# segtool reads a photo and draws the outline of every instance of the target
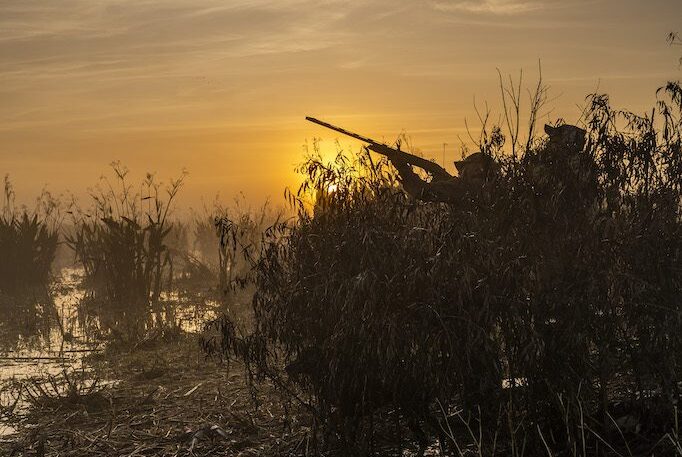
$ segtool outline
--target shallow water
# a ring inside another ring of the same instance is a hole
[[[23,298],[21,301],[6,303],[7,312],[0,323],[2,330],[0,338],[0,381],[11,379],[22,379],[46,373],[55,374],[60,372],[67,366],[72,366],[79,361],[87,354],[100,348],[101,342],[88,338],[85,331],[78,325],[77,308],[84,295],[84,291],[78,287],[78,276],[72,271],[66,271],[50,297]]]
[[[87,293],[80,285],[80,271],[76,269],[64,269],[59,279],[46,296],[25,298],[21,300],[5,299],[0,310],[0,440],[6,440],[16,431],[7,421],[6,408],[16,402],[18,388],[22,381],[42,379],[49,375],[55,376],[76,371],[86,374],[88,370],[85,356],[104,349],[109,331],[108,325],[112,322],[119,324],[124,323],[114,315],[103,316],[91,313],[83,305]],[[195,333],[200,331],[206,322],[216,317],[219,304],[195,294],[174,292],[163,294],[161,310],[136,317],[151,325],[162,323],[169,324],[185,332]],[[20,401],[16,403],[15,412],[26,406],[24,402]]]

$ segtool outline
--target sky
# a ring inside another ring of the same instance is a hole
[[[303,120],[308,114],[380,140],[391,141],[404,131],[423,154],[441,161],[444,143],[448,170],[460,155],[460,138],[466,139],[465,118],[472,129],[476,128],[475,102],[480,107],[486,100],[495,111],[500,105],[497,70],[516,75],[522,69],[528,86],[536,81],[540,61],[544,82],[550,86],[551,104],[541,120],[577,122],[586,96],[594,91],[608,93],[616,106],[642,112],[653,107],[656,89],[669,80],[682,80],[681,47],[667,46],[666,34],[682,30],[682,0],[301,0],[0,0],[0,174],[11,176],[19,201],[30,201],[45,187],[55,194],[69,192],[82,198],[114,160],[130,168],[135,180],[149,170],[165,181],[186,169],[189,173],[182,194],[183,205],[197,206],[219,194],[226,202],[242,191],[250,202],[281,201],[285,186],[296,187],[300,179],[293,170],[302,159],[304,144],[320,137],[324,154],[330,154],[338,137],[342,146],[358,150],[359,144]]]

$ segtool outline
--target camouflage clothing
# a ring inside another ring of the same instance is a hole
[[[454,162],[460,175],[456,176],[439,174],[432,177],[432,181],[426,181],[414,172],[411,165],[405,159],[389,156],[390,160],[399,173],[401,182],[405,191],[419,200],[455,204],[461,201],[464,196],[480,190],[484,183],[496,175],[497,171],[497,166],[492,158],[485,154],[478,152],[461,161]]]

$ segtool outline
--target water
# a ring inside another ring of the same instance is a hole
[[[87,377],[88,369],[86,356],[103,349],[112,330],[112,324],[125,326],[125,321],[108,307],[98,308],[98,314],[88,310],[87,293],[81,286],[81,272],[77,269],[64,269],[59,279],[48,294],[17,299],[4,298],[0,306],[0,441],[9,439],[16,430],[8,421],[7,411],[12,405],[16,413],[26,406],[25,402],[16,400],[21,382],[43,379],[48,375],[55,376],[76,371]],[[207,299],[199,294],[184,292],[163,293],[161,310],[136,318],[151,326],[160,323],[191,333],[200,332],[206,322],[217,316],[219,306],[217,302]],[[101,313],[108,308],[110,312],[106,316]]]
[[[78,324],[77,313],[78,305],[84,296],[84,291],[78,287],[77,276],[74,271],[67,271],[50,297],[26,297],[19,300],[15,299],[4,304],[5,312],[0,324],[0,381],[25,379],[44,373],[56,374],[62,371],[65,366],[71,366],[83,359],[84,355],[98,350],[103,342],[88,338],[83,328]]]

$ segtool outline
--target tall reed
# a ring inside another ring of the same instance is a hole
[[[148,173],[136,192],[128,180],[128,169],[117,163],[112,163],[113,180],[103,178],[98,187],[90,195],[92,207],[87,210],[81,209],[73,212],[73,232],[67,235],[66,241],[74,252],[77,260],[84,270],[84,281],[96,299],[107,307],[145,312],[158,308],[161,292],[170,288],[173,280],[173,263],[167,243],[172,224],[170,217],[173,203],[183,184],[184,175],[163,187],[152,174]]]
[[[12,295],[37,287],[47,287],[50,278],[51,266],[54,259],[59,237],[59,215],[58,202],[45,192],[39,199],[35,209],[19,208],[15,205],[14,191],[7,175],[4,181],[4,198],[0,220],[0,292]]]

